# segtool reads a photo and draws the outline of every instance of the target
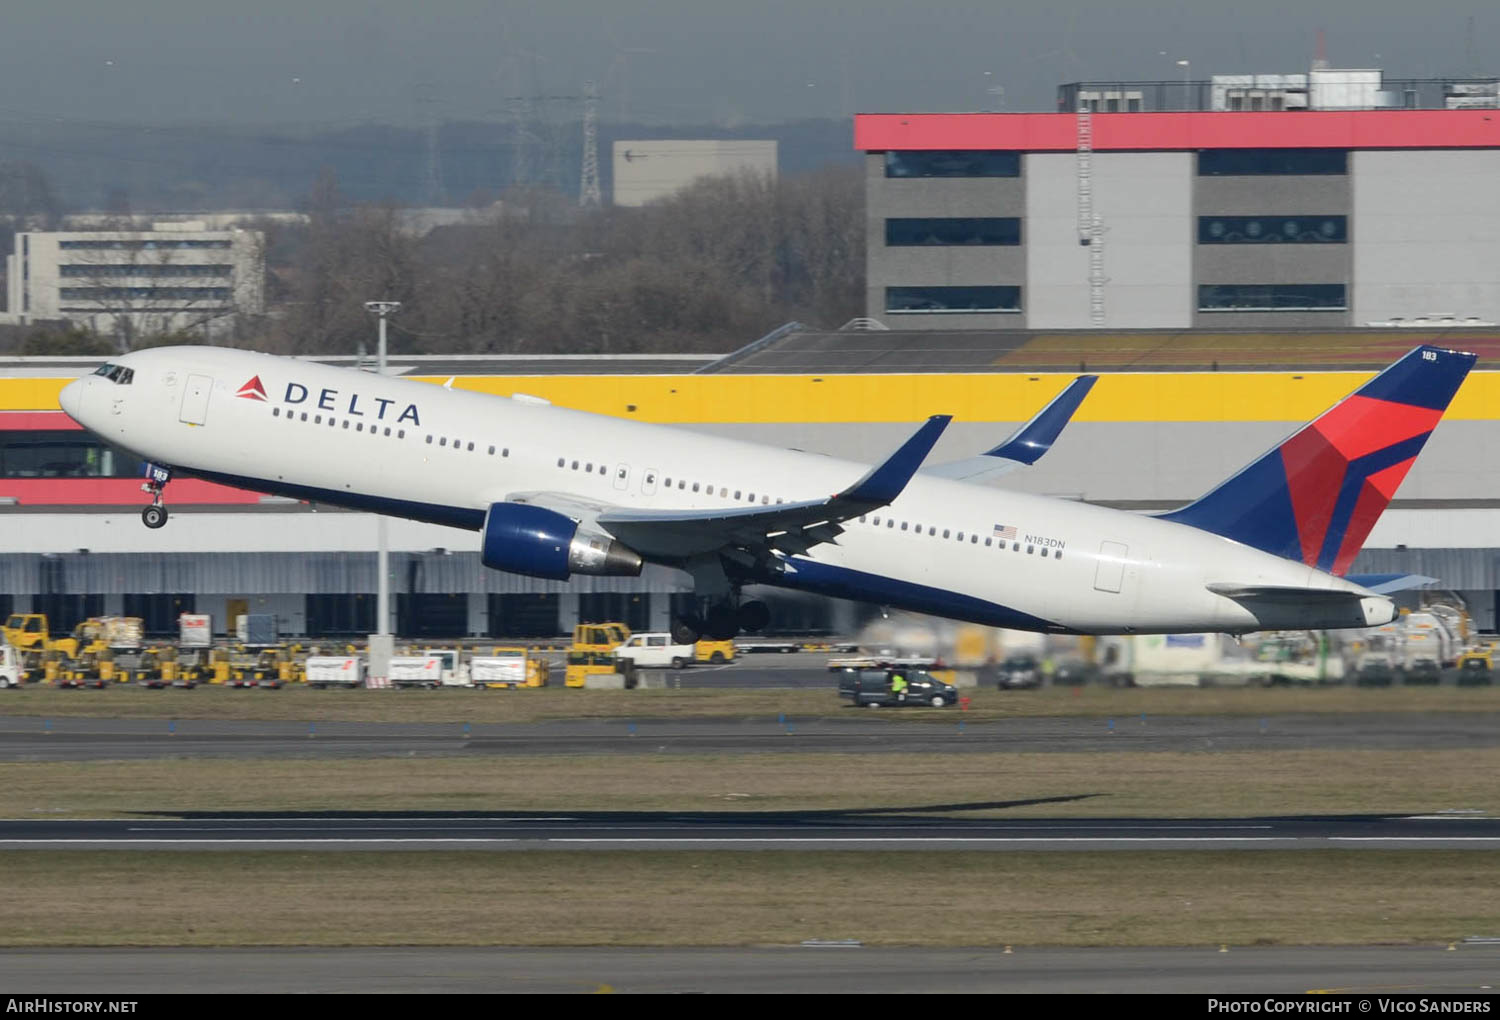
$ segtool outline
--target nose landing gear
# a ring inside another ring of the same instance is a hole
[[[141,515],[144,525],[151,529],[158,529],[164,526],[168,518],[168,512],[163,503],[163,489],[172,476],[169,469],[153,465],[147,465],[148,481],[142,485],[142,491],[149,493],[152,497],[152,504],[143,509]]]

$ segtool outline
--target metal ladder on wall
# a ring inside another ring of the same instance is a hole
[[[1077,178],[1077,226],[1079,243],[1088,247],[1088,270],[1090,323],[1096,327],[1105,325],[1105,285],[1107,281],[1104,271],[1104,229],[1100,218],[1095,211],[1092,178],[1093,139],[1092,134],[1092,100],[1080,96],[1077,111],[1077,139],[1076,156]]]

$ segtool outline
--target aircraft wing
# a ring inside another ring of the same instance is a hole
[[[908,484],[951,420],[951,415],[932,416],[889,457],[845,489],[824,499],[770,505],[698,509],[655,509],[611,508],[597,514],[595,521],[623,543],[644,556],[673,559],[720,553],[748,565],[757,562],[769,565],[777,554],[801,554],[820,543],[833,541],[844,531],[840,523],[892,503]]]
[[[1033,464],[1048,451],[1099,377],[1093,375],[1084,375],[1078,377],[1032,418],[999,445],[981,455],[924,468],[924,473],[956,480],[973,482],[988,481],[1020,466]]]

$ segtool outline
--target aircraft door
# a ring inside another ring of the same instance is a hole
[[[180,414],[180,422],[203,426],[206,422],[206,415],[209,399],[213,385],[213,378],[202,375],[190,374],[187,378]]]
[[[1096,590],[1103,592],[1121,593],[1128,552],[1128,547],[1120,543],[1105,541],[1101,542],[1094,586]]]
[[[646,468],[642,477],[642,494],[648,496],[655,494],[657,487],[657,469],[651,468]]]
[[[622,491],[628,489],[630,472],[629,466],[625,464],[620,464],[616,466],[613,484],[615,488]]]

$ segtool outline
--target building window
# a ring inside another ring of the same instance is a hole
[[[1021,288],[1017,286],[932,286],[928,287],[886,287],[886,312],[891,313],[1021,312]]]
[[[885,224],[887,246],[1014,246],[1021,244],[1021,225],[1018,217],[966,218],[887,218]]]
[[[893,178],[969,177],[1020,177],[1020,153],[1011,151],[969,150],[947,150],[943,151],[887,151],[885,162],[885,177]]]
[[[1342,284],[1241,284],[1237,285],[1203,285],[1199,287],[1198,311],[1334,311],[1346,309],[1346,286]]]
[[[1323,215],[1274,215],[1270,216],[1203,216],[1198,219],[1198,240],[1200,244],[1277,244],[1281,243],[1334,244],[1347,242],[1347,217]]]
[[[229,277],[233,267],[225,264],[115,263],[94,264],[63,264],[59,266],[59,275],[63,277],[96,279],[126,277]]]
[[[1225,149],[1203,150],[1198,153],[1198,176],[1314,175],[1347,175],[1347,149],[1289,149]]]

